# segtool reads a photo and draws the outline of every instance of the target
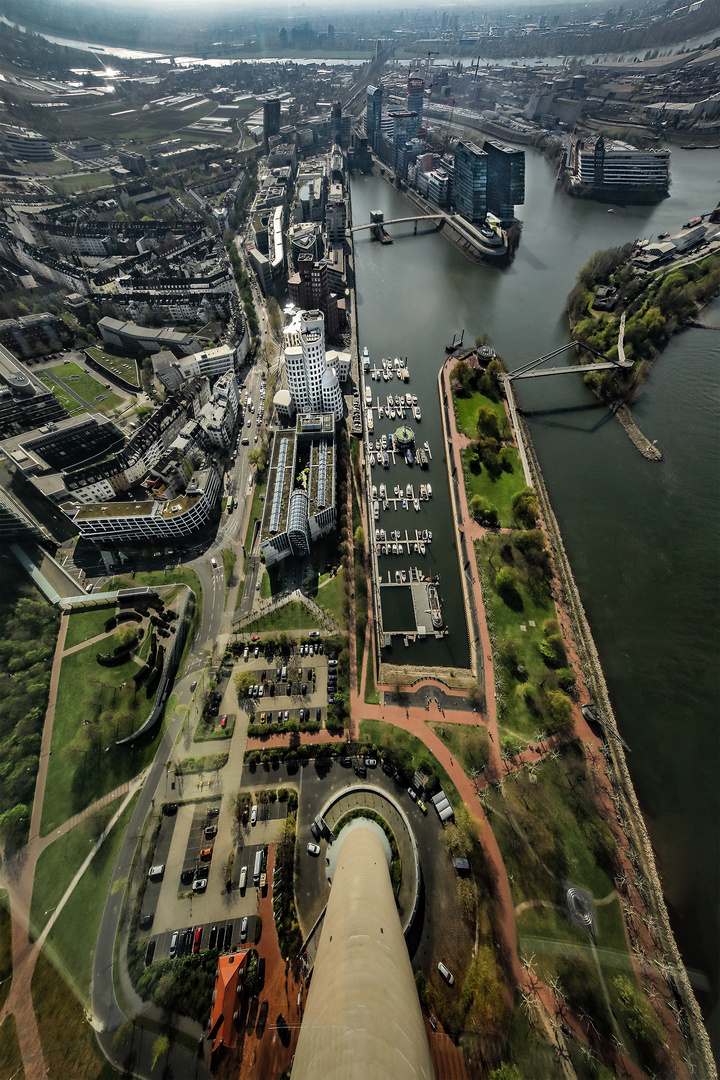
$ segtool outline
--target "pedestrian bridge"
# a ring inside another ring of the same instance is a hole
[[[352,226],[351,230],[353,233],[374,228],[403,223],[426,221],[430,222],[449,221],[453,220],[449,214],[444,213],[430,214],[421,213],[416,215],[387,220],[378,220],[359,225]]]

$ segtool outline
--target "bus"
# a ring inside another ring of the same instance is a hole
[[[256,852],[254,864],[253,881],[256,886],[260,884],[260,880],[261,874],[263,853],[261,848]]]

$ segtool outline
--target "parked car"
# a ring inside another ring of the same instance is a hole
[[[169,954],[170,958],[174,958],[177,954],[177,949],[178,943],[179,933],[180,932],[176,931],[172,934]]]
[[[321,721],[322,712],[320,707],[316,707],[316,721],[319,722]]]
[[[152,924],[154,917],[154,913],[144,913],[140,918],[138,924],[140,929],[148,929]]]
[[[241,942],[245,942],[247,940],[248,924],[248,918],[246,915],[242,920],[240,934],[240,938]]]
[[[321,850],[318,844],[314,843],[308,843],[307,848],[307,852],[311,855],[316,857],[319,856]]]
[[[226,728],[227,724],[228,716],[227,714],[223,714],[220,721],[220,725],[222,729]]]
[[[216,946],[217,938],[217,926],[213,926],[211,929],[208,945],[209,950],[213,950]]]
[[[377,760],[371,757],[365,758],[365,766],[369,768],[375,768],[377,765]]]
[[[417,795],[415,791],[412,787],[408,787],[406,790],[412,801],[417,801]]]
[[[208,861],[212,858],[212,854],[213,850],[211,846],[201,849],[199,853],[199,857],[201,861]]]
[[[203,892],[206,890],[208,883],[208,878],[199,878],[193,882],[192,889],[195,893]]]
[[[191,868],[181,871],[181,884],[189,884],[192,882],[194,875],[194,870]]]
[[[340,759],[340,765],[347,768],[352,767],[352,758],[348,757],[344,757]]]
[[[218,825],[210,825],[205,827],[204,831],[205,837],[210,838],[216,836],[218,831]]]
[[[164,874],[165,864],[156,864],[158,865],[151,866],[148,872],[148,879],[157,881],[161,880]]]
[[[313,837],[317,842],[320,838],[320,831],[318,826],[314,820],[310,825],[310,830]]]
[[[219,807],[212,807],[207,810],[207,817],[214,817],[219,815]]]
[[[442,962],[438,962],[438,969],[440,973],[443,978],[450,986],[454,985],[454,976]]]
[[[387,762],[382,762],[381,768],[384,773],[389,776],[392,776],[394,771],[392,766]]]
[[[178,803],[170,803],[164,805],[163,809],[163,813],[166,815],[171,816],[177,813],[178,807]]]
[[[203,929],[202,926],[198,926],[195,931],[193,943],[193,953],[197,953],[199,952]]]
[[[247,880],[247,866],[243,866],[241,872],[240,878],[239,885],[240,890],[244,890],[246,886]]]
[[[251,826],[255,826],[257,821],[258,811],[258,807],[256,803],[252,807],[250,820]]]

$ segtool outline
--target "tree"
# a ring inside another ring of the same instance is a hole
[[[572,727],[572,703],[565,693],[560,690],[553,690],[547,689],[545,696],[546,711],[548,718],[548,727],[551,733],[568,732]]]
[[[167,1035],[160,1035],[155,1041],[152,1048],[152,1063],[151,1068],[154,1069],[163,1054],[169,1054],[170,1042]]]
[[[516,1065],[504,1061],[500,1066],[489,1074],[489,1080],[523,1080],[522,1075]]]
[[[536,524],[539,513],[539,508],[536,495],[532,488],[526,487],[516,494],[512,501],[512,510],[513,516],[518,523],[528,528],[530,528]]]
[[[250,688],[255,682],[255,677],[253,671],[246,671],[238,672],[234,677],[234,684],[239,699],[247,696]]]
[[[493,409],[485,406],[479,409],[477,423],[477,430],[479,435],[494,439],[499,441],[500,435],[498,420],[497,416]]]
[[[495,586],[498,593],[505,603],[514,610],[518,610],[522,609],[523,603],[520,588],[520,579],[516,570],[511,567],[502,567],[498,572],[495,578]]]

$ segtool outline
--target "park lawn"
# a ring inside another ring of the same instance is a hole
[[[118,808],[118,801],[105,805],[81,821],[66,833],[43,850],[38,859],[34,876],[30,918],[32,935],[37,938],[100,834]]]
[[[8,893],[3,888],[0,892],[0,1009],[1,1009],[10,992],[13,966],[12,961],[12,945],[11,922]]]
[[[43,951],[38,958],[32,980],[32,1001],[35,1013],[48,1076],[55,1080],[66,1077],[76,1080],[117,1080],[118,1075],[99,1049],[94,1031],[86,1016],[84,1007],[72,991],[68,989],[67,981]]]
[[[230,713],[225,729],[220,727],[219,718],[201,716],[198,721],[193,738],[193,742],[201,742],[213,740],[222,740],[231,738],[234,732],[235,724],[235,717]]]
[[[0,1080],[24,1080],[25,1074],[17,1032],[17,1026],[14,1014],[9,1014],[5,1019],[0,1027]]]
[[[121,816],[80,879],[47,937],[44,948],[51,960],[58,966],[84,1005],[90,1008],[90,986],[95,945],[116,859],[139,793],[135,793]],[[75,1075],[67,1071],[64,1075]]]
[[[374,656],[372,646],[368,649],[368,660],[365,679],[364,692],[364,702],[370,704],[380,704],[380,696],[375,687],[374,672]],[[361,676],[361,664],[357,671],[358,683]]]
[[[341,566],[336,574],[320,587],[315,597],[316,604],[325,609],[338,625],[343,625],[344,617],[343,610],[345,594],[345,569]]]
[[[270,575],[267,570],[264,570],[260,581],[260,597],[263,599],[270,599],[272,596],[272,584]]]
[[[385,722],[372,719],[362,719],[359,725],[359,738],[368,742],[379,749],[388,750],[398,757],[405,772],[421,771],[437,776],[449,800],[455,808],[459,807],[462,801],[454,784],[442,766],[423,742],[415,736],[401,728]]]
[[[105,623],[114,616],[115,608],[115,603],[73,613],[69,616],[65,642],[65,650],[91,639],[105,632]]]
[[[118,356],[98,347],[91,347],[86,350],[89,356],[103,367],[111,374],[119,376],[132,385],[140,387],[137,363],[134,359]]]
[[[225,580],[226,592],[230,588],[237,557],[236,552],[229,548],[223,548],[221,553]]]
[[[54,380],[49,377],[41,378],[41,380],[44,384],[52,393],[69,414],[74,415],[86,411],[84,405],[79,402]]]
[[[256,483],[253,488],[253,497],[250,510],[244,544],[246,551],[249,555],[253,533],[254,521],[262,518],[264,507],[264,498],[266,487],[265,485]]]
[[[226,765],[229,757],[229,753],[218,753],[212,755],[189,757],[180,762],[177,767],[177,773],[181,775],[198,774],[208,772],[218,771]]]
[[[517,527],[512,511],[512,502],[515,496],[526,487],[524,475],[518,451],[514,446],[508,446],[507,451],[512,464],[512,472],[502,470],[498,477],[493,477],[484,465],[477,475],[471,470],[468,463],[472,450],[468,447],[461,449],[466,501],[469,509],[472,496],[478,495],[486,499],[498,512],[501,527],[508,528]]]
[[[429,724],[436,735],[447,745],[453,756],[461,762],[464,772],[471,778],[475,772],[482,772],[489,760],[489,740],[487,730],[480,725],[476,726],[446,722]]]
[[[496,567],[500,558],[499,552],[503,542],[503,535],[486,534],[483,540],[475,542],[475,553],[480,571],[485,609],[494,625],[493,650],[495,661],[500,667],[496,654],[496,643],[501,643],[510,636],[520,643],[518,656],[527,673],[527,681],[537,686],[547,674],[548,670],[537,647],[544,639],[543,624],[545,620],[558,617],[555,605],[550,595],[533,597],[527,588],[522,588],[523,609],[517,612],[508,606],[492,586],[491,560]],[[501,668],[506,687],[504,698],[499,704],[498,717],[501,734],[505,732],[529,740],[535,739],[542,726],[542,721],[533,715],[524,701],[515,691],[517,683],[508,672]]]
[[[202,620],[203,600],[203,590],[201,582],[196,572],[183,566],[162,571],[137,571],[133,577],[127,576],[116,576],[105,587],[105,591],[112,591],[140,586],[158,587],[175,583],[188,586],[195,593],[195,614],[196,624],[200,625]],[[181,672],[188,646],[191,639],[189,635],[179,670]]]
[[[140,668],[132,658],[118,667],[103,667],[97,661],[97,647],[91,645],[64,658],[61,669],[41,825],[41,835],[46,835],[74,815],[136,774],[140,767],[137,748],[115,746],[115,738],[128,735],[146,720],[152,708],[152,699],[147,699],[145,687],[136,688],[132,677]],[[112,651],[112,636],[103,643],[103,651]]]
[[[269,631],[318,629],[318,625],[315,617],[300,601],[294,600],[265,615],[259,617],[243,627],[243,633]]]
[[[106,171],[101,171],[96,173],[84,173],[75,177],[57,177],[52,180],[51,185],[62,194],[66,195],[87,190],[93,190],[105,186],[114,186],[114,181],[110,173]]]
[[[477,421],[480,408],[485,407],[490,408],[497,415],[501,433],[508,428],[507,414],[502,400],[495,402],[485,396],[478,391],[474,391],[467,395],[454,395],[453,399],[457,430],[472,439],[477,439]]]
[[[49,369],[49,375],[67,382],[77,394],[85,400],[90,402],[103,393],[105,389],[101,383],[78,365],[72,362],[68,364],[62,364]]]

